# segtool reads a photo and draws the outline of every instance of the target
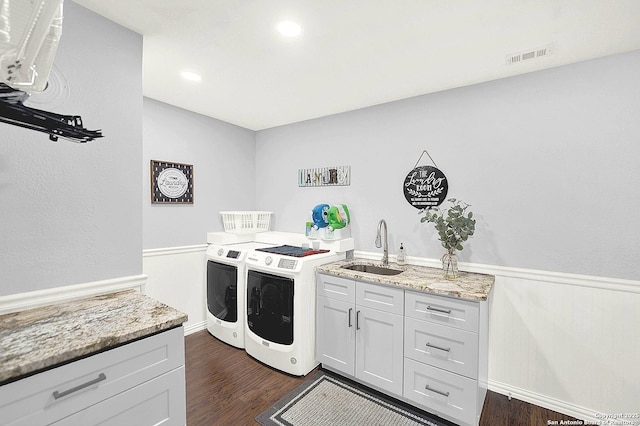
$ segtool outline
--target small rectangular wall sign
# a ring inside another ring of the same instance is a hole
[[[298,174],[298,187],[345,186],[350,185],[350,176],[351,178],[350,166],[330,166],[326,167],[299,169]]]
[[[163,161],[151,160],[150,165],[151,187],[151,202],[155,204],[193,204],[194,196],[194,186],[193,165]]]

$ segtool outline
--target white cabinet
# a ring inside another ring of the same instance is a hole
[[[398,396],[402,396],[403,368],[403,328],[404,294],[403,290],[326,275],[318,274],[317,285],[316,358],[325,367],[355,378],[381,390],[386,391]]]
[[[144,425],[184,425],[186,421],[184,358],[184,332],[182,326],[102,352],[19,380],[0,387],[0,416],[4,425],[90,425],[94,424],[117,425],[127,424]]]
[[[317,285],[316,358],[325,368],[343,374],[364,384],[386,392],[392,396],[461,425],[478,425],[487,389],[488,371],[488,302],[466,300],[396,288],[318,273]]]
[[[487,346],[488,318],[486,302],[476,302],[405,291],[405,346],[404,397],[418,407],[441,416],[462,425],[478,425],[487,388]]]

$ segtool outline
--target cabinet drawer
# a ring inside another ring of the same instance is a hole
[[[184,332],[182,326],[174,329],[91,356],[17,381],[0,387],[0,417],[5,425],[22,425],[29,426],[47,424],[72,414],[160,375],[184,365]]]
[[[343,301],[351,303],[355,303],[355,289],[356,285],[354,280],[332,276],[331,275],[317,274],[317,295],[329,298]]]
[[[421,408],[449,418],[455,419],[456,423],[461,422],[469,425],[476,424],[476,403],[477,381],[405,358],[404,393],[404,397],[417,404]]]
[[[406,294],[406,316],[431,322],[445,325],[477,333],[479,320],[479,304],[475,302],[407,291]]]
[[[356,288],[356,304],[362,306],[386,312],[402,315],[404,314],[404,290],[402,289],[387,287],[377,284],[373,284],[358,282]]]
[[[406,357],[466,376],[473,379],[477,379],[478,369],[478,335],[467,331],[406,317],[405,322],[405,345],[404,352]]]
[[[182,426],[186,424],[185,377],[184,366],[177,369],[99,403],[55,423],[54,426],[84,426],[88,425],[113,426],[131,425],[144,426],[162,425],[167,426]]]

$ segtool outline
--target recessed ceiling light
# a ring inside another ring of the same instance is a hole
[[[290,20],[283,20],[278,23],[276,27],[279,32],[283,35],[287,37],[296,37],[300,35],[302,31],[301,26],[295,22]]]
[[[202,80],[202,76],[194,72],[188,71],[184,71],[180,73],[180,74],[183,79],[190,81],[198,82]]]

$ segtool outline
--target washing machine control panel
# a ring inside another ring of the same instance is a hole
[[[226,257],[228,258],[237,259],[240,257],[240,252],[235,250],[229,250]]]
[[[281,258],[278,263],[278,268],[289,269],[295,269],[297,265],[297,260],[293,259],[283,258]]]

